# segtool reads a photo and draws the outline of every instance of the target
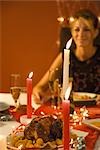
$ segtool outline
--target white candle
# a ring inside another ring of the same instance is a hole
[[[67,42],[66,47],[66,49],[64,49],[64,56],[63,69],[63,95],[65,98],[65,93],[68,87],[69,81],[69,64],[70,56],[70,52],[69,48],[72,42],[72,38]]]
[[[63,97],[65,94],[66,90],[68,86],[69,78],[69,58],[70,50],[64,49],[64,58],[63,71]]]
[[[0,150],[7,150],[7,149],[6,146],[7,148],[6,141],[6,137],[2,135],[0,135]]]
[[[72,89],[72,82],[70,82],[67,89],[65,93],[65,99],[68,100]]]

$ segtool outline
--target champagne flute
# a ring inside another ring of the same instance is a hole
[[[12,96],[15,103],[15,109],[12,111],[16,111],[19,106],[19,101],[18,100],[21,92],[21,88],[20,84],[21,78],[20,74],[11,74],[10,77],[10,91]]]
[[[49,70],[49,83],[48,81],[50,91],[51,93],[51,105],[53,108],[57,108],[58,104],[59,106],[60,101],[60,97],[61,87],[59,75],[60,75],[59,68],[55,68],[54,70],[53,68]]]

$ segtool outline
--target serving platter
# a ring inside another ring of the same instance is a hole
[[[95,105],[96,104],[96,100],[97,94],[93,93],[83,92],[73,92],[73,99],[74,103],[76,106],[81,105],[79,106],[88,105]]]
[[[50,142],[49,142],[45,143],[46,144],[42,147],[41,145],[41,148],[26,148],[22,150],[48,150],[46,149],[51,150],[51,146],[52,148],[52,150],[56,149],[59,150],[63,150],[63,145],[55,146],[56,145],[51,145]],[[88,132],[86,132],[79,130],[74,129],[70,129],[70,133],[74,135],[74,138],[76,138],[77,135],[77,138],[82,137],[84,139],[88,134]],[[7,140],[7,148],[11,150],[19,150],[19,148],[12,146],[11,140],[13,135],[13,133],[12,133],[8,135]],[[24,132],[25,126],[23,125],[18,125],[20,126],[16,128],[14,132],[16,132],[17,137],[18,136],[21,135],[22,137],[23,133],[23,130]],[[77,139],[74,139],[76,143],[76,141]]]
[[[96,119],[92,119],[86,120],[88,119],[84,120],[83,119],[83,123],[87,125],[87,126],[97,130],[100,131],[100,119],[98,118]]]
[[[83,101],[84,100],[85,101],[90,100],[91,101],[96,99],[97,95],[95,93],[81,92],[73,92],[73,100],[76,101]]]

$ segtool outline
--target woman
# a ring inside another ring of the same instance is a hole
[[[99,31],[98,28],[98,20],[96,16],[89,10],[83,9],[82,11],[82,9],[77,12],[76,13],[74,17],[72,22],[70,22],[70,27],[73,40],[74,44],[71,48],[70,63],[70,75],[73,79],[73,91],[78,92],[90,92],[100,94],[100,51],[99,49],[100,47],[94,43]],[[44,91],[48,88],[48,77],[49,71],[47,71],[47,72],[37,85],[33,88],[33,94],[36,98],[35,99],[36,102],[40,102],[40,98],[44,95]],[[53,63],[50,68],[62,67],[62,53],[60,53],[57,57]]]

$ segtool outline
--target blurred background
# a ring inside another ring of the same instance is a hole
[[[21,83],[24,88],[26,85],[26,79],[29,73],[32,71],[34,72],[33,79],[33,86],[38,82],[49,67],[54,59],[57,55],[59,52],[59,48],[60,44],[59,40],[59,36],[61,28],[67,26],[67,22],[69,17],[73,15],[75,11],[81,8],[87,8],[91,9],[100,19],[100,1],[84,0],[86,1],[80,0],[54,0],[48,1],[44,0],[25,0],[27,1],[22,0],[16,1],[18,0],[1,0],[0,3],[0,92],[9,92],[10,80],[10,74],[15,73],[20,73],[22,78]]]

